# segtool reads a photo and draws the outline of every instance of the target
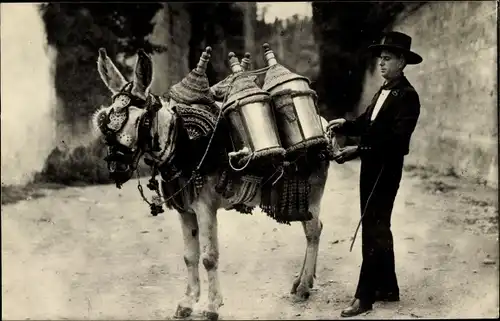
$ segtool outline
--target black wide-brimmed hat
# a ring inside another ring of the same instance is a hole
[[[418,54],[412,51],[411,50],[411,46],[412,38],[409,36],[401,32],[392,31],[390,32],[384,33],[384,37],[382,40],[381,44],[370,45],[367,49],[376,55],[379,55],[382,50],[387,50],[393,52],[399,52],[403,54],[406,60],[406,64],[418,64],[423,61],[422,57]]]

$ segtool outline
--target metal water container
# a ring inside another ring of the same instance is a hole
[[[270,101],[269,93],[263,90],[256,85],[255,80],[256,76],[244,74],[238,59],[235,57],[234,53],[230,53],[230,65],[234,78],[234,80],[229,88],[228,97],[222,108],[224,117],[227,119],[232,129],[232,136],[234,144],[234,148],[237,153],[241,152],[243,156],[237,162],[239,168],[249,166],[253,168],[261,166],[280,166],[284,160],[285,150],[281,145]]]
[[[288,155],[307,150],[323,150],[328,144],[316,103],[316,94],[310,87],[310,82],[307,78],[294,73],[278,63],[273,52],[267,43],[263,45],[264,51],[264,56],[268,66],[270,67],[266,73],[262,89],[269,92],[272,99],[281,141],[283,146],[286,150]]]

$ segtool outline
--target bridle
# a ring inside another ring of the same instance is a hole
[[[158,112],[162,106],[159,97],[150,93],[145,100],[131,94],[132,93],[126,89],[131,87],[129,83],[119,92],[112,97],[111,111],[103,116],[99,123],[99,128],[103,134],[105,143],[108,148],[107,154],[105,158],[110,176],[124,174],[135,170],[136,165],[141,155],[147,153],[151,155],[155,152],[160,152],[158,132],[152,137],[152,127]],[[123,129],[129,118],[129,106],[135,106],[146,110],[146,112],[139,121],[138,135],[137,140],[137,147],[133,149],[119,143],[116,135]],[[117,187],[120,188],[121,184],[116,182]],[[121,168],[116,168],[118,163]]]
[[[151,202],[146,199],[142,186],[138,180],[138,189],[144,201],[150,206],[151,214],[155,216],[163,212],[161,197],[156,176],[161,168],[162,180],[164,175],[169,176],[171,181],[182,173],[175,166],[175,150],[181,134],[182,120],[173,109],[171,125],[167,134],[167,139],[171,140],[171,144],[167,143],[163,150],[160,148],[158,127],[152,135],[154,125],[158,126],[158,112],[163,106],[159,96],[149,93],[145,100],[135,96],[130,92],[131,82],[122,88],[119,92],[112,97],[111,111],[107,114],[103,113],[97,121],[98,125],[108,149],[107,155],[104,159],[107,163],[110,176],[115,182],[117,188],[121,188],[122,184],[130,178],[137,170],[137,163],[142,155],[148,155],[144,159],[145,164],[151,168],[151,178],[146,186],[156,194]],[[117,134],[123,129],[129,119],[129,109],[132,106],[146,110],[139,120],[137,142],[136,148],[130,148],[120,143],[117,138]],[[168,151],[168,155],[163,155]]]

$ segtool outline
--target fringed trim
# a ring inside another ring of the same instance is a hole
[[[265,213],[279,223],[290,225],[290,222],[297,221],[307,221],[313,218],[309,210],[309,196],[311,189],[308,177],[304,178],[298,177],[292,174],[288,174],[275,185],[268,184],[262,188],[261,199],[261,204],[260,206]]]
[[[250,176],[244,175],[235,180],[238,187],[238,189],[230,199],[229,197],[229,202],[233,204],[244,204],[252,201],[256,196],[260,186],[261,180],[262,182],[262,177]]]
[[[200,105],[188,105],[181,103],[177,103],[172,107],[176,112],[183,120],[184,126],[188,133],[190,138],[195,140],[201,137],[205,137],[211,135],[215,129],[217,121],[217,115],[213,114],[212,110],[208,106]]]
[[[252,201],[256,196],[259,190],[262,177],[252,176],[231,175],[226,169],[220,174],[219,179],[215,187],[216,192],[220,194],[225,198],[229,200],[229,203],[234,204],[225,210],[229,210],[233,209],[244,214],[251,214],[254,208],[254,207],[245,205],[244,203]]]
[[[311,187],[309,182],[310,168],[301,168],[303,170],[286,172],[280,181],[274,184],[268,176],[263,186],[261,183],[265,177],[234,174],[228,170],[224,171],[220,174],[219,180],[215,188],[217,192],[227,199],[233,204],[227,210],[233,209],[243,214],[252,214],[254,207],[243,204],[252,201],[256,196],[259,190],[261,199],[260,206],[262,210],[268,216],[279,223],[290,225],[291,222],[298,221],[307,221],[313,218],[309,210],[309,196],[311,191]],[[308,165],[304,163],[300,167]]]
[[[253,214],[253,210],[255,207],[248,206],[244,204],[236,204],[230,209],[233,209],[240,213],[244,214],[248,214],[252,215]]]

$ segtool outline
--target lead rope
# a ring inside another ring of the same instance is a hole
[[[156,216],[160,213],[164,212],[162,205],[166,203],[182,191],[195,179],[199,177],[199,170],[201,167],[203,162],[207,155],[215,134],[215,128],[206,147],[206,149],[200,161],[195,170],[193,170],[192,175],[182,187],[166,199],[162,196],[159,190],[159,185],[156,179],[157,171],[157,167],[153,165],[152,177],[151,177],[147,186],[151,190],[155,191],[157,195],[154,195],[150,203],[146,198],[142,186],[140,183],[138,170],[136,170],[138,178],[138,185],[137,187],[144,201],[150,206],[152,215]],[[235,75],[235,76],[231,81],[225,94],[222,106],[227,102],[228,95],[232,87],[235,80],[241,77],[252,75],[257,75],[264,74],[272,66],[268,66],[260,69],[249,71],[243,71]],[[215,126],[217,129],[222,113],[222,108],[220,108],[216,121]],[[181,174],[170,180],[170,181],[176,178]],[[198,186],[201,187],[202,183]]]

